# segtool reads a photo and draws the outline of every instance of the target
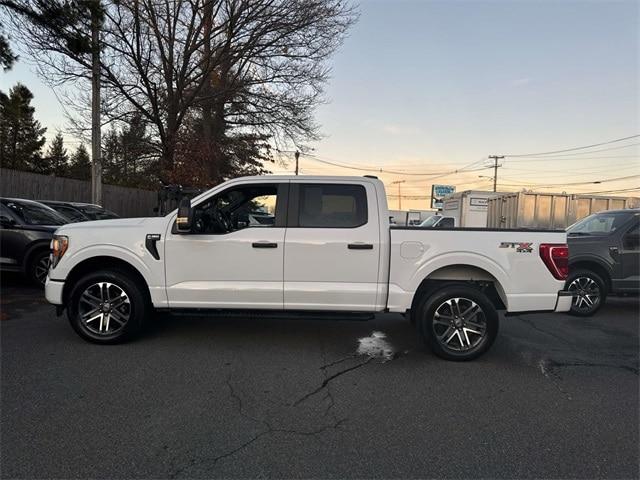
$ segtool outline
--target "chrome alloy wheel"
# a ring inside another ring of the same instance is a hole
[[[433,329],[437,340],[444,348],[459,352],[466,352],[478,346],[486,336],[487,327],[485,315],[481,307],[475,302],[466,298],[457,297],[449,299],[439,305],[434,314]]]
[[[85,289],[79,299],[78,313],[80,317],[80,322],[85,328],[93,333],[100,335],[111,335],[119,331],[125,326],[129,319],[131,314],[131,304],[128,296],[123,289],[113,283],[105,282],[100,282],[92,285]]]
[[[45,283],[49,268],[50,262],[49,256],[43,256],[36,264],[34,267],[34,275],[37,281],[42,285],[46,284]]]
[[[601,293],[599,285],[591,278],[587,276],[578,276],[569,284],[568,289],[573,295],[573,308],[582,312],[587,312],[594,309],[599,305],[601,297]]]

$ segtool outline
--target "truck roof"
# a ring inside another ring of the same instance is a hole
[[[377,181],[381,181],[376,177],[367,175],[363,176],[342,176],[334,175],[330,176],[314,175],[276,175],[266,174],[268,175],[252,176],[240,177],[237,179],[263,180],[267,179],[272,180],[284,180],[305,179],[312,180],[335,181]]]

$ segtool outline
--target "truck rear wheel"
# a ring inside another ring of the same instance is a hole
[[[91,273],[81,278],[74,286],[69,297],[68,317],[72,327],[83,339],[96,343],[105,344],[119,343],[132,338],[140,331],[149,310],[147,298],[142,288],[125,273],[115,270],[104,270]]]
[[[498,314],[493,304],[483,293],[476,289],[462,285],[452,285],[443,288],[423,299],[418,313],[417,326],[421,334],[432,351],[438,356],[444,359],[458,361],[467,361],[478,357],[488,350],[494,341],[497,335],[499,324]]]

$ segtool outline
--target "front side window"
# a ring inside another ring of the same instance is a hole
[[[365,188],[360,185],[316,184],[301,184],[299,192],[299,210],[298,223],[300,227],[343,228],[354,228],[366,224],[367,220],[367,198]]]
[[[226,190],[208,199],[194,208],[193,225],[193,232],[203,234],[220,234],[229,233],[246,228],[266,228],[276,226],[278,193],[278,184],[257,184],[255,185],[246,185]]]
[[[623,239],[623,246],[625,250],[637,251],[640,250],[640,223],[635,223],[637,224],[624,234]]]
[[[69,221],[49,207],[33,202],[16,201],[3,199],[1,203],[6,207],[24,223],[28,225],[43,225],[52,226],[63,225]]]

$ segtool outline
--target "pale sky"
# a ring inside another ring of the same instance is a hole
[[[407,173],[448,172],[495,154],[504,155],[553,151],[599,143],[640,133],[639,62],[640,1],[489,1],[365,0],[360,3],[360,17],[341,49],[331,60],[332,78],[327,87],[327,103],[319,108],[317,116],[325,138],[314,144],[313,154],[323,160],[350,166],[372,167]],[[640,174],[639,138],[561,155],[504,159],[498,174],[498,190],[511,191],[525,188],[572,193],[621,190],[640,186],[640,177],[588,185],[567,185],[571,183],[599,181]],[[8,73],[0,73],[0,86],[4,91],[20,80],[34,92],[37,118],[49,129],[49,137],[66,127],[61,108],[53,92],[39,80],[24,60]],[[491,170],[450,175],[435,179],[426,176],[379,173],[394,195],[398,193],[398,179],[402,195],[429,196],[432,183],[453,184],[459,191],[472,188],[489,189],[492,185]],[[301,157],[301,173],[353,175],[376,174],[323,164],[308,157]],[[428,200],[404,198],[402,208],[428,208]],[[293,161],[286,168],[274,167],[278,172],[293,171]],[[397,208],[398,199],[392,196],[389,208]],[[618,194],[640,196],[640,191]]]

